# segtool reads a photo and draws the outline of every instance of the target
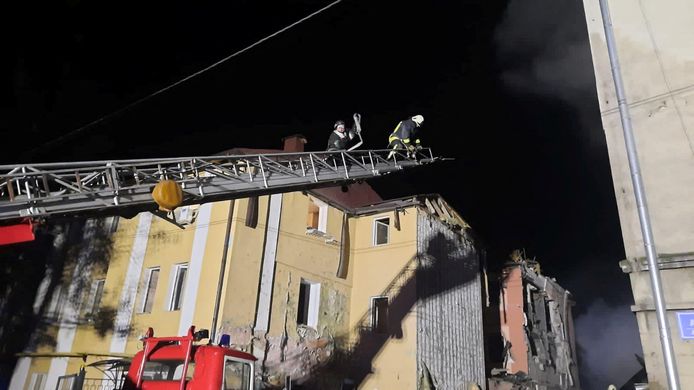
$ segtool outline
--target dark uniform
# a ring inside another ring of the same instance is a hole
[[[395,129],[389,137],[389,149],[405,149],[412,150],[420,147],[420,140],[418,137],[419,128],[412,118],[407,119],[399,122]]]
[[[351,141],[355,137],[355,133],[354,128],[346,130],[341,134],[337,129],[332,132],[329,138],[327,147],[327,151],[331,151],[346,150]]]

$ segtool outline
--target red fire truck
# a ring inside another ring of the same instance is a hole
[[[134,356],[123,385],[123,390],[238,390],[252,390],[254,386],[254,363],[256,359],[253,355],[230,348],[228,335],[222,335],[219,345],[193,343],[209,337],[209,332],[205,330],[196,331],[193,325],[186,336],[178,337],[154,337],[153,328],[149,329],[143,340],[143,349]]]

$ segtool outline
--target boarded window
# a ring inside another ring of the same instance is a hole
[[[147,271],[147,277],[145,285],[145,289],[143,293],[143,299],[141,309],[141,313],[151,313],[153,305],[156,289],[160,272],[160,268],[149,268]]]
[[[390,218],[384,217],[386,218],[379,218],[374,220],[373,239],[373,245],[383,245],[389,243],[389,228]]]
[[[174,278],[173,283],[170,303],[169,310],[180,310],[182,304],[185,287],[185,283],[188,266],[187,264],[179,264],[174,267]]]
[[[388,297],[373,297],[371,304],[371,318],[372,330],[376,333],[387,333],[388,329],[388,317],[389,301]]]
[[[309,204],[307,219],[307,228],[309,228],[318,229],[319,221],[319,213],[320,209],[319,208],[314,202],[310,201]]]
[[[302,280],[300,284],[297,312],[297,323],[300,324],[315,328],[317,325],[320,296],[320,283],[314,283]]]
[[[328,205],[318,199],[310,198],[309,203],[307,218],[307,229],[315,229],[326,234],[327,230],[327,223]]]

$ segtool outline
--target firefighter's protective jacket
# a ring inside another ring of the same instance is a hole
[[[354,129],[349,129],[342,133],[336,130],[332,132],[329,138],[327,148],[328,151],[341,150],[346,150],[351,140],[355,137],[355,133]]]
[[[407,146],[420,146],[420,140],[418,137],[419,128],[414,121],[410,118],[409,118],[398,123],[396,127],[389,137],[389,143],[399,140]]]

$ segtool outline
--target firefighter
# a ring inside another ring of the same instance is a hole
[[[346,129],[345,122],[342,120],[337,120],[334,124],[334,129],[329,138],[327,147],[327,151],[335,151],[346,150],[351,141],[353,140],[356,134],[355,127],[354,125],[351,129]]]
[[[418,134],[424,119],[422,115],[416,115],[398,123],[396,127],[389,137],[389,143],[388,148],[395,150],[407,150],[409,156],[414,157],[416,151],[421,149],[421,143]],[[387,158],[391,158],[394,154],[392,151]]]

